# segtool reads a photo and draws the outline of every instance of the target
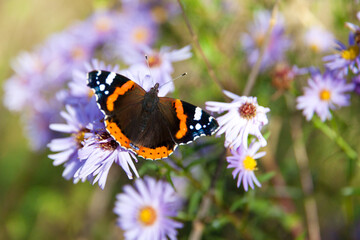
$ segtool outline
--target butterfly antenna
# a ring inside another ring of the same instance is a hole
[[[182,74],[167,82],[166,82],[159,87],[160,88],[165,85],[178,79],[187,75],[187,72],[186,72],[182,73]]]
[[[155,85],[155,83],[152,75],[150,66],[149,62],[148,57],[149,56],[145,55],[145,58],[149,73],[150,77],[152,81],[153,85]]]

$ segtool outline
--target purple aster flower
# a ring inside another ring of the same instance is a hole
[[[88,31],[86,34],[87,38],[92,38],[97,45],[105,44],[110,41],[111,43],[115,40],[117,35],[119,31],[122,31],[123,26],[122,22],[124,22],[122,14],[115,11],[103,10],[98,10],[91,15],[84,23],[88,25],[87,27]]]
[[[256,12],[254,17],[255,19],[253,23],[248,26],[248,33],[241,34],[241,43],[243,48],[246,52],[248,59],[248,63],[252,66],[254,65],[259,57],[261,48],[263,44],[265,36],[267,31],[270,26],[271,16],[271,12],[263,10]],[[275,25],[272,30],[268,45],[263,57],[261,65],[261,69],[264,70],[272,65],[278,61],[283,60],[285,51],[289,48],[290,44],[290,40],[285,36],[284,31],[284,20],[282,16],[278,14]]]
[[[32,110],[41,111],[49,105],[49,95],[55,94],[62,84],[61,73],[57,70],[61,66],[61,62],[57,60],[52,61],[48,59],[51,52],[43,48],[39,49],[32,53],[25,52],[20,54],[12,63],[12,67],[15,72],[15,74],[6,81],[4,87],[5,91],[4,104],[9,110],[26,112],[30,109]],[[32,100],[36,98],[36,102]]]
[[[64,64],[63,68],[69,73],[69,78],[70,78],[72,70],[76,68],[81,67],[85,61],[89,61],[92,57],[94,53],[96,45],[95,39],[82,36],[87,28],[84,29],[85,24],[79,24],[71,27],[60,33],[55,34],[48,40],[46,44],[48,48],[53,49],[58,58],[62,60]]]
[[[84,135],[83,147],[78,152],[78,157],[80,161],[85,163],[74,173],[74,181],[79,179],[83,181],[87,180],[89,177],[94,178],[92,182],[94,184],[98,182],[101,189],[104,189],[107,177],[111,166],[115,163],[122,167],[129,179],[134,178],[130,168],[134,171],[135,175],[139,177],[135,166],[132,160],[138,161],[134,155],[134,154],[120,147],[120,146],[105,129],[105,125],[100,126],[94,131],[89,132]]]
[[[75,165],[80,166],[81,164],[78,158],[78,150],[82,148],[83,146],[84,137],[86,132],[89,132],[94,129],[94,124],[100,121],[103,117],[96,104],[90,103],[84,106],[80,106],[80,105],[75,108],[69,105],[66,105],[66,111],[63,111],[59,114],[66,120],[66,124],[62,123],[56,123],[50,124],[50,128],[55,131],[63,133],[70,134],[70,136],[62,138],[53,139],[48,145],[49,149],[54,152],[59,152],[49,155],[49,158],[54,160],[53,164],[57,166],[65,163],[65,170],[63,175],[66,179],[70,179],[73,175],[68,175],[64,173],[69,172],[75,172],[68,169],[68,165],[72,168]]]
[[[54,132],[49,131],[49,124],[57,120],[58,114],[56,109],[49,109],[45,108],[41,111],[32,111],[22,115],[22,121],[24,126],[25,126],[24,130],[26,135],[32,141],[29,141],[30,149],[34,151],[40,151],[44,150],[51,139],[59,135]]]
[[[333,73],[328,71],[323,74],[319,72],[314,72],[311,77],[308,81],[309,86],[304,88],[304,95],[297,98],[297,109],[303,110],[303,113],[308,121],[312,118],[314,113],[315,113],[320,117],[321,121],[325,121],[327,119],[331,119],[330,109],[333,110],[339,107],[348,106],[350,103],[350,95],[345,93],[354,89],[354,84],[347,84],[344,80],[336,78]]]
[[[114,162],[121,166],[129,177],[132,178],[132,174],[129,168],[129,165],[138,178],[138,173],[132,161],[132,158],[137,161],[132,154],[120,148],[116,141],[106,132],[103,120],[103,116],[98,107],[93,97],[87,105],[66,106],[66,112],[61,112],[61,116],[66,120],[66,124],[51,124],[50,128],[55,131],[70,134],[70,136],[63,138],[53,139],[48,145],[51,151],[59,153],[49,155],[49,158],[54,160],[53,164],[56,166],[62,164],[66,166],[63,175],[66,179],[74,178],[74,184],[79,181],[92,180],[93,184],[99,182],[100,188],[104,188],[109,169]]]
[[[5,106],[8,109],[12,111],[20,112],[26,108],[31,98],[38,99],[40,100],[42,105],[43,103],[44,105],[43,100],[39,97],[38,96],[37,98],[38,92],[34,91],[29,91],[29,87],[33,84],[30,82],[30,78],[23,78],[19,76],[15,75],[6,80],[4,84],[4,97],[3,102]],[[34,103],[37,104],[39,103]]]
[[[307,46],[310,47],[311,50],[316,53],[323,52],[330,50],[334,45],[334,38],[333,34],[329,32],[322,28],[315,26],[314,26],[309,29],[306,32],[304,36],[304,41]]]
[[[354,83],[354,92],[359,95],[360,95],[360,75],[355,76],[352,80],[353,85]]]
[[[360,61],[359,54],[360,52],[359,45],[356,44],[355,39],[355,33],[349,32],[348,46],[344,45],[341,41],[336,41],[337,45],[336,49],[338,53],[330,55],[324,57],[322,60],[326,62],[325,65],[329,70],[333,71],[340,77],[347,75],[349,69],[355,74],[359,73],[359,67]]]
[[[144,76],[150,74],[154,81],[154,82],[158,82],[160,86],[166,83],[167,87],[170,92],[174,91],[174,86],[171,75],[174,71],[172,64],[174,62],[185,60],[191,57],[192,55],[190,46],[186,46],[178,50],[171,50],[167,47],[162,47],[159,52],[154,50],[144,45],[141,49],[124,49],[121,53],[125,62],[130,65],[130,71],[143,73]],[[147,60],[146,62],[145,56],[147,56]],[[152,87],[153,85],[149,86]]]
[[[177,216],[179,206],[177,203],[180,199],[169,183],[161,181],[157,181],[154,179],[149,177],[145,177],[144,180],[138,178],[135,182],[135,187],[128,185],[124,186],[124,193],[118,194],[115,206],[114,211],[119,216],[118,221],[118,226],[125,232],[124,235],[125,239],[149,240],[162,239],[176,239],[177,229],[182,227],[182,224],[172,219],[173,217]]]
[[[72,81],[69,82],[68,87],[69,85],[69,90],[66,94],[64,101],[67,104],[72,104],[87,103],[94,93],[87,85],[87,73],[97,69],[114,72],[119,72],[119,66],[117,65],[113,66],[107,65],[102,61],[96,59],[92,59],[90,62],[86,62],[81,69],[75,69],[73,72],[73,76]]]
[[[248,138],[249,134],[257,137],[260,142],[261,146],[266,146],[267,142],[260,132],[263,126],[267,124],[268,120],[266,114],[270,109],[258,105],[256,97],[239,96],[230,92],[223,90],[224,94],[234,100],[230,103],[214,102],[210,101],[206,102],[206,107],[209,111],[222,113],[227,111],[227,113],[217,118],[220,127],[217,135],[225,134],[225,147],[238,148],[241,146],[247,148]]]
[[[247,191],[249,186],[254,190],[254,182],[258,187],[262,187],[260,183],[255,176],[254,171],[257,170],[257,164],[256,160],[262,157],[267,153],[263,152],[258,152],[261,146],[260,142],[252,142],[249,147],[250,148],[245,148],[241,146],[235,150],[236,149],[231,149],[232,156],[226,157],[229,164],[227,168],[235,168],[232,173],[234,179],[238,176],[237,185],[238,189],[242,183],[244,190]]]
[[[180,12],[179,8],[175,2],[166,0],[121,0],[123,9],[125,12],[132,11],[147,11],[151,14],[152,20],[156,22],[157,23],[163,23],[167,21],[170,17],[174,17],[176,15],[180,13]]]
[[[116,39],[110,46],[112,50],[117,49],[119,50],[115,50],[115,54],[120,52],[124,49],[138,49],[144,46],[152,46],[155,42],[157,38],[158,26],[155,22],[151,20],[151,17],[147,11],[138,11],[136,12],[130,12],[123,15],[123,19],[122,28],[117,34]]]

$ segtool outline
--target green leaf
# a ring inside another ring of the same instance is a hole
[[[345,196],[359,196],[360,194],[360,188],[350,187],[346,187],[341,190],[341,194]]]
[[[198,191],[196,191],[196,192],[192,194],[189,201],[189,205],[188,212],[190,216],[195,216],[198,210],[198,207],[200,203],[202,197],[202,193]]]
[[[275,171],[271,171],[271,172],[266,173],[262,175],[260,175],[258,176],[258,180],[261,182],[266,182],[273,178],[276,174],[276,172]]]
[[[230,208],[230,211],[233,212],[242,207],[248,202],[248,199],[246,197],[242,197],[238,199],[234,202],[233,203]]]

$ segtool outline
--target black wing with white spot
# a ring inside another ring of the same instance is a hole
[[[96,70],[88,73],[88,81],[87,85],[93,90],[96,96],[96,100],[100,108],[105,115],[113,115],[115,101],[119,101],[126,97],[127,102],[131,102],[132,99],[126,93],[130,92],[130,90],[134,90],[135,95],[142,97],[146,92],[138,85],[131,80],[124,76],[116,73],[107,71]],[[120,111],[122,109],[115,109]],[[119,92],[124,94],[118,94]],[[130,86],[123,86],[128,85]],[[135,100],[139,101],[138,99]]]
[[[219,126],[215,118],[210,115],[199,107],[193,105],[184,101],[181,101],[183,108],[184,113],[187,117],[186,120],[186,124],[187,130],[185,136],[180,139],[176,139],[178,144],[187,144],[195,140],[201,136],[209,136],[214,134],[218,130]]]

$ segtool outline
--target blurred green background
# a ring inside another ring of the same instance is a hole
[[[88,183],[79,183],[75,185],[61,177],[63,166],[54,167],[46,152],[36,153],[30,151],[22,130],[22,122],[17,114],[11,113],[0,104],[0,134],[2,138],[0,146],[0,239],[122,239],[121,230],[115,225],[116,217],[112,210],[115,199],[115,194],[121,191],[121,183],[131,183],[128,179],[116,173],[121,169],[117,166],[112,167],[105,191]],[[268,239],[291,238],[294,227],[299,223],[306,229],[306,216],[303,204],[308,200],[301,188],[299,169],[294,156],[294,144],[291,133],[293,117],[301,114],[286,106],[289,99],[285,96],[275,99],[271,98],[276,91],[271,85],[271,72],[266,72],[260,75],[252,94],[258,97],[260,105],[270,107],[269,144],[266,148],[267,155],[259,163],[259,175],[269,172],[275,173],[272,180],[263,183],[263,187],[249,194],[251,199],[256,199],[256,204],[248,207],[253,215],[238,215],[244,221],[249,220],[249,229],[243,239]],[[323,239],[360,239],[360,178],[358,161],[349,160],[337,145],[312,125],[303,120],[304,132],[303,143],[306,147],[309,158],[309,165],[314,183],[314,190],[312,194],[317,202],[320,227]],[[115,1],[56,0],[52,1],[40,0],[1,0],[0,5],[0,27],[1,31],[0,44],[0,85],[12,75],[11,60],[21,51],[29,51],[42,42],[51,34],[62,30],[77,20],[82,20],[89,16],[97,6],[112,5]],[[226,88],[240,94],[249,73],[243,53],[235,52],[229,47],[238,44],[238,35],[246,29],[246,24],[252,20],[252,10],[263,8],[271,9],[275,1],[239,1],[239,9],[236,18],[227,16],[217,8],[221,1],[188,1],[186,10],[205,52],[214,68],[217,75]],[[287,21],[287,32],[292,35],[296,46],[288,52],[289,62],[299,66],[322,65],[321,57],[305,51],[301,44],[300,33],[311,24],[320,24],[331,30],[339,40],[346,41],[348,30],[344,28],[344,22],[348,21],[357,24],[356,13],[360,9],[358,1],[343,0],[313,1],[299,0],[295,1],[280,1],[280,9]],[[339,110],[327,125],[334,128],[353,148],[356,152],[360,153],[359,96],[352,95],[352,107]],[[194,88],[179,81],[176,84],[179,88],[176,94],[193,98],[192,102],[201,105],[206,100],[223,100],[215,85],[196,89],[196,93],[186,91]],[[211,82],[204,63],[195,50],[195,55],[190,69],[184,69],[192,74],[192,80],[186,81]],[[180,15],[176,21],[180,28],[170,30],[185,43],[190,43],[190,38]],[[251,225],[260,224],[263,228],[262,232],[252,234]],[[224,170],[229,184],[236,185],[231,179],[230,170]],[[304,86],[306,78],[301,79],[295,85]],[[178,67],[177,72],[183,72],[184,67]],[[298,95],[302,88],[297,87]],[[4,97],[0,91],[0,99]],[[226,226],[225,231],[232,227]]]
[[[0,149],[0,239],[117,239],[121,236],[120,229],[115,226],[115,216],[112,212],[116,192],[122,191],[120,187],[113,192],[108,188],[102,191],[88,183],[73,185],[71,181],[67,181],[61,177],[63,168],[53,166],[51,161],[46,157],[47,153],[34,153],[29,150],[28,141],[23,135],[22,124],[19,115],[8,112],[1,103],[0,108],[1,113],[0,120],[0,133],[2,137]],[[84,19],[91,14],[95,6],[103,3],[83,0],[74,1],[66,0],[54,1],[32,0],[28,1],[18,0],[5,0],[0,2],[0,28],[3,36],[0,40],[0,83],[3,84],[5,80],[13,74],[10,65],[13,58],[21,51],[31,51],[37,45],[44,41],[50,34],[61,31],[78,20]],[[1,91],[1,99],[3,99],[3,91]]]

